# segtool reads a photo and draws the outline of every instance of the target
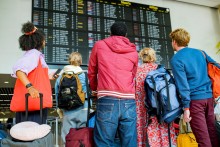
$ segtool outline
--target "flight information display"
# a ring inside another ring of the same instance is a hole
[[[171,25],[169,9],[155,6],[133,3],[125,1],[115,0],[108,1],[106,0],[32,0],[32,21],[38,28],[43,30],[46,36],[46,45],[43,51],[47,63],[53,65],[68,64],[68,56],[71,52],[76,51],[81,53],[83,58],[83,64],[87,65],[92,48],[96,41],[106,38],[110,36],[110,26],[117,21],[124,22],[128,28],[128,32],[127,36],[131,42],[136,44],[136,49],[138,51],[145,47],[150,47],[156,50],[157,58],[157,63],[163,64],[168,68],[170,68],[169,60],[173,56],[174,52],[171,45],[171,41],[168,34],[171,32]]]

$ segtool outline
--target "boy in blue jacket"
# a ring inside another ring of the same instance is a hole
[[[187,47],[190,40],[190,35],[185,29],[180,28],[171,32],[170,36],[172,40],[172,47],[177,53],[172,57],[171,62],[172,69],[176,84],[177,84],[178,91],[181,97],[184,110],[184,122],[190,122],[191,127],[193,132],[200,147],[218,147],[218,140],[216,132],[215,123],[214,125],[215,120],[214,111],[214,101],[212,93],[211,84],[212,84],[207,71],[207,65],[205,55],[206,55],[208,61],[216,62],[209,57],[206,53],[198,49]]]
[[[87,117],[87,113],[88,103],[86,102],[85,101],[84,105],[77,108],[76,109],[68,110],[63,109],[62,127],[61,132],[61,136],[63,143],[67,142],[65,140],[66,135],[69,133],[70,128],[74,128],[85,127],[86,125]],[[78,52],[72,52],[69,56],[69,61],[70,65],[68,65],[64,66],[63,71],[62,73],[64,73],[68,74],[69,72],[70,74],[73,72],[76,74],[78,74],[79,79],[82,85],[82,89],[85,94],[86,94],[87,89],[86,84],[86,79],[85,74],[80,66],[82,63],[82,55]],[[58,103],[58,98],[60,85],[60,81],[62,77],[62,74],[56,79],[55,88],[56,100]]]

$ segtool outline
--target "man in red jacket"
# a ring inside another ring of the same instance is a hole
[[[138,54],[135,45],[129,41],[126,37],[127,32],[127,28],[125,24],[121,22],[115,22],[111,27],[111,36],[105,39],[96,42],[92,50],[89,62],[88,73],[89,83],[93,93],[97,92],[97,109],[95,126],[94,131],[94,137],[95,143],[97,147],[113,146],[115,136],[118,129],[121,146],[132,147],[137,146],[136,125],[136,111],[134,78],[135,76],[138,64]]]

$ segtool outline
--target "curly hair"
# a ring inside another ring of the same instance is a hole
[[[25,23],[22,26],[21,32],[24,34],[19,37],[19,43],[20,47],[23,51],[27,51],[32,49],[36,49],[39,50],[43,49],[43,48],[45,44],[45,36],[44,32],[36,28],[33,23],[29,22]]]
[[[155,49],[149,48],[143,48],[139,53],[139,57],[140,57],[143,63],[147,63],[156,62],[156,54],[154,50]]]
[[[127,26],[122,22],[116,22],[111,26],[110,30],[111,28],[111,35],[116,36],[124,36],[125,37],[127,33]]]

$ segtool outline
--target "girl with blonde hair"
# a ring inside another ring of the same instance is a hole
[[[84,105],[77,108],[76,109],[66,110],[63,109],[62,128],[61,133],[61,137],[64,144],[65,142],[65,137],[69,132],[70,128],[77,128],[82,127],[86,125],[87,117],[87,110],[86,112],[84,108],[88,108],[87,103],[86,101],[84,104]],[[80,53],[78,52],[72,52],[69,56],[69,61],[70,65],[68,65],[64,66],[63,71],[63,73],[67,74],[71,74],[73,73],[78,74],[79,79],[82,85],[82,89],[85,94],[86,94],[87,89],[86,86],[86,79],[85,74],[80,66],[82,63],[82,57]],[[60,79],[62,78],[62,73],[57,79],[55,84],[55,88],[56,100],[58,102],[59,87],[60,83]]]
[[[145,99],[146,93],[144,87],[144,81],[146,77],[149,72],[156,69],[158,65],[154,62],[156,62],[156,55],[155,51],[151,48],[144,48],[139,52],[139,56],[142,61],[142,64],[138,67],[136,75],[136,95],[135,93],[137,108],[136,107],[137,115],[137,142],[138,142],[137,146],[140,147],[145,147],[150,145],[150,147],[168,147],[169,145],[168,130],[168,125],[164,123],[158,123],[156,116],[152,116],[151,118],[148,118],[147,110],[145,106]],[[171,130],[172,145],[176,145],[175,135],[174,130],[174,128],[171,124],[170,132]],[[149,120],[152,122],[147,122],[147,120]]]

